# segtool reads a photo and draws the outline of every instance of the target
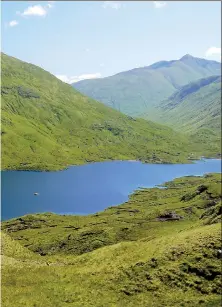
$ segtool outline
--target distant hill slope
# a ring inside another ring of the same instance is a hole
[[[166,100],[161,103],[155,110],[152,115],[152,119],[163,124],[166,124],[176,130],[190,135],[194,142],[200,142],[205,146],[213,148],[211,149],[221,148],[221,76],[212,76],[191,83],[183,87]],[[151,118],[149,111],[144,117],[147,118]]]
[[[140,119],[136,120],[91,99],[81,94],[49,73],[38,67],[3,54],[1,58],[2,64],[2,86],[1,90],[2,98],[2,169],[60,169],[72,164],[79,164],[87,162],[100,161],[112,159],[135,159],[152,162],[185,162],[190,153],[202,154],[205,150],[198,145],[192,145],[188,138],[175,132],[170,128]],[[206,149],[206,154],[213,154],[211,150]]]
[[[102,102],[107,105],[112,107],[126,114],[133,116],[140,116],[146,111],[151,111],[154,106],[171,95],[181,87],[195,80],[213,75],[220,75],[221,71],[221,63],[193,57],[189,55],[186,55],[179,60],[169,61],[162,61],[154,64],[147,67],[139,68],[117,74],[113,76],[100,79],[88,80],[81,81],[73,84],[74,88],[87,95]]]
[[[160,115],[159,121],[166,123],[181,131],[193,132],[202,129],[212,129],[215,133],[220,132],[221,128],[221,76],[212,76],[191,83],[183,87],[162,103],[157,108]]]

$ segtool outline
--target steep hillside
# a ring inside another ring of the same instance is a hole
[[[216,147],[220,152],[221,144],[221,76],[213,76],[201,79],[191,83],[183,87],[172,95],[170,98],[164,101],[156,108],[155,115],[151,116],[157,121],[168,125],[179,131],[184,132],[190,135],[194,142],[200,142],[216,150]],[[150,114],[148,113],[144,118],[149,118]]]
[[[2,299],[3,307],[25,307],[36,306],[41,307],[88,306],[128,306],[179,307],[202,306],[206,307],[220,306],[221,294],[221,178],[221,174],[209,174],[203,177],[184,177],[165,184],[165,189],[156,188],[139,190],[133,194],[128,202],[119,206],[111,207],[103,212],[87,216],[62,216],[49,213],[30,215],[7,221],[2,223],[3,238]]]
[[[141,116],[146,111],[152,113],[153,106],[167,98],[182,86],[201,78],[213,75],[220,75],[221,69],[221,64],[217,62],[193,57],[189,55],[186,55],[179,60],[169,61],[162,61],[147,67],[139,68],[117,74],[110,77],[99,79],[81,81],[73,84],[73,87],[77,89],[81,92],[108,105],[128,115],[135,116]]]
[[[218,132],[220,131],[221,115],[221,76],[212,76],[191,83],[183,87],[178,91],[172,95],[169,99],[160,104],[158,108],[161,114],[160,121],[170,124],[174,127],[176,126],[179,130],[184,131],[192,131],[197,130],[201,128],[208,128]]]
[[[140,119],[136,120],[91,99],[79,93],[71,87],[37,66],[32,65],[2,54],[2,137],[2,169],[60,169],[72,164],[79,164],[87,162],[115,159],[138,159],[153,162],[185,162],[191,151],[198,155],[204,152],[203,148],[192,146],[188,138],[181,135],[169,128]],[[206,150],[206,154],[210,152]]]

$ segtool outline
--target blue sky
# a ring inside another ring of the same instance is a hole
[[[69,1],[21,1],[19,2],[2,2],[2,35],[1,50],[5,53],[41,67],[67,82],[96,77],[104,77],[137,67],[146,66],[158,61],[177,59],[188,53],[194,56],[220,61],[221,45],[221,1],[186,1],[180,2],[146,1],[142,2],[136,1],[131,2],[109,1],[73,2]]]

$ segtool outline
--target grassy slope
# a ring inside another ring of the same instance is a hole
[[[92,80],[84,80],[72,85],[81,92],[110,106],[122,112],[132,116],[141,116],[145,111],[152,114],[154,106],[172,94],[175,90],[184,85],[195,80],[212,75],[220,75],[220,63],[196,58],[188,55],[178,60],[169,62],[165,61],[159,62],[147,67],[139,68],[117,74],[113,76],[105,78]]]
[[[221,174],[212,174],[204,177],[188,177],[180,178],[166,184],[167,189],[144,189],[133,194],[128,202],[123,205],[109,208],[103,212],[88,216],[61,216],[53,214],[39,214],[26,216],[2,223],[4,263],[2,277],[2,293],[3,303],[5,307],[35,306],[39,307],[64,306],[102,306],[200,306],[220,306],[221,271],[218,250],[221,245],[221,227],[220,223],[221,215]],[[184,217],[181,221],[158,221],[158,216],[171,210]]]
[[[162,102],[156,109],[156,119],[157,121],[168,125],[172,127],[176,130],[182,132],[182,131],[190,135],[194,141],[200,141],[204,144],[208,144],[212,149],[217,148],[220,152],[221,144],[221,76],[213,76],[211,77],[205,78],[191,83],[183,87],[169,98],[168,100]],[[149,114],[145,117],[149,118]]]
[[[172,129],[140,119],[136,120],[120,113],[75,91],[72,87],[62,82],[41,68],[2,54],[2,165],[2,169],[61,169],[71,164],[75,164],[112,159],[138,159],[153,162],[184,162],[191,151],[202,155],[204,150],[198,145],[193,149],[188,138],[176,133]]]
[[[169,124],[181,131],[187,132],[191,132],[196,131],[203,128],[210,129],[214,130],[216,132],[220,132],[221,128],[221,76],[213,76],[208,78],[202,79],[191,83],[183,87],[168,99],[159,105],[158,108],[162,113],[159,121]]]

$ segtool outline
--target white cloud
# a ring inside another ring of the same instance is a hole
[[[93,74],[85,74],[78,76],[72,76],[70,77],[66,75],[56,75],[57,78],[66,83],[70,84],[80,81],[88,79],[96,79],[101,77],[101,74],[100,73],[97,73]]]
[[[206,54],[205,52],[206,57],[217,56],[221,57],[221,48],[219,47],[211,47],[207,49]]]
[[[122,5],[121,4],[119,1],[104,1],[103,4],[103,8],[109,8],[116,9],[116,10],[120,9]]]
[[[65,75],[55,75],[57,78],[66,83],[71,83],[69,81],[70,79]]]
[[[153,1],[154,7],[158,9],[161,8],[165,7],[167,3],[162,1]]]
[[[15,13],[24,17],[29,16],[36,16],[43,17],[47,15],[49,9],[51,9],[54,5],[52,4],[56,1],[48,1],[46,5],[46,6],[39,5],[34,5],[30,6],[21,13],[22,12],[17,12]]]
[[[33,5],[35,6],[30,6],[26,9],[25,9],[23,13],[17,12],[19,14],[23,16],[39,16],[41,17],[46,16],[47,12],[47,9],[41,5]]]
[[[13,21],[10,21],[8,25],[11,27],[17,26],[18,24],[19,23],[15,20],[11,20]]]

